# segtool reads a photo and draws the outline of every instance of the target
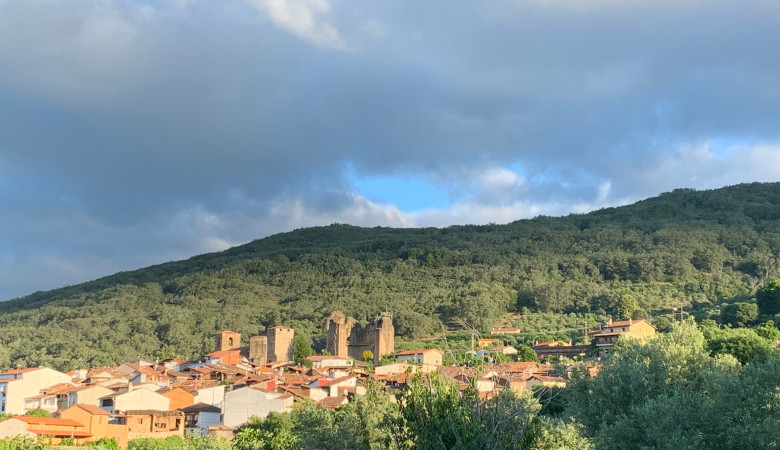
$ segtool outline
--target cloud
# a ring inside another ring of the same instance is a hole
[[[328,0],[249,0],[257,9],[268,14],[272,21],[279,26],[304,39],[318,46],[337,49],[345,49],[346,45],[336,28],[324,20],[324,16],[330,11],[330,5]]]
[[[420,2],[411,7],[400,3],[259,0],[189,1],[73,0],[13,2],[0,0],[0,243],[0,298],[218,249],[296,227],[341,222],[368,225],[414,226],[506,222],[539,214],[563,214],[633,201],[679,187],[707,188],[740,182],[777,180],[780,109],[780,38],[775,27],[780,6],[767,0],[739,4],[729,1],[572,1]],[[399,201],[400,195],[415,196],[415,201]]]

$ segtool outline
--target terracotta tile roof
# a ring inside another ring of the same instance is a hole
[[[29,368],[21,369],[16,369],[1,373],[0,374],[1,375],[10,375],[23,374],[43,369],[43,365],[38,367]]]
[[[335,409],[349,402],[345,397],[327,397],[318,402],[319,406],[326,409]]]
[[[531,368],[535,368],[539,365],[534,362],[507,362],[494,366],[494,370],[498,372],[513,373],[521,373]]]
[[[78,405],[73,405],[93,415],[109,415],[109,413],[98,406],[82,404],[76,404]]]
[[[84,427],[85,425],[81,423],[74,420],[69,419],[46,417],[20,416],[14,416],[13,418],[20,420],[30,425],[45,425],[68,426],[73,426]]]
[[[241,353],[239,349],[228,349],[230,350],[225,350],[215,351],[207,354],[204,356],[211,357],[215,357],[219,358],[237,353]]]
[[[315,355],[305,358],[308,360],[313,362],[317,362],[327,360],[336,360],[349,361],[353,360],[351,358],[333,355]]]
[[[441,354],[441,350],[435,349],[418,349],[416,350],[408,350],[395,354],[398,356],[413,355],[424,354],[433,351],[440,352]]]
[[[44,436],[67,437],[73,437],[84,438],[92,436],[89,432],[84,431],[68,430],[56,430],[46,429],[28,428],[28,432],[29,431],[36,434]]]
[[[154,410],[129,410],[124,412],[125,416],[138,415],[145,415],[162,417],[175,416],[181,416],[185,414],[178,410],[174,411]]]
[[[354,378],[355,377],[349,376],[343,376],[345,377],[335,378],[336,379],[321,378],[316,381],[317,383],[317,387],[325,387],[340,383],[341,382]]]

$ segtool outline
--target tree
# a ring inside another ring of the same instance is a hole
[[[763,314],[772,315],[780,313],[780,279],[775,279],[765,285],[756,292],[756,299],[759,311]]]
[[[37,417],[50,417],[51,415],[49,412],[41,408],[36,408],[34,409],[29,411],[25,413],[26,416]]]
[[[307,362],[306,358],[313,355],[314,351],[311,346],[309,338],[300,334],[296,334],[293,340],[293,360],[297,363],[295,364],[303,365]]]
[[[751,303],[739,302],[723,306],[721,310],[721,319],[724,324],[729,324],[735,327],[744,327],[754,322],[758,317],[759,312],[757,304]]]
[[[776,327],[775,322],[770,320],[765,322],[756,328],[756,333],[761,337],[771,342],[776,342],[774,341],[780,340],[780,330]]]
[[[461,392],[456,381],[446,379],[437,372],[431,372],[424,377],[416,376],[398,396],[401,418],[395,430],[395,443],[400,448],[431,449],[491,449],[518,448],[525,439],[527,429],[540,408],[539,403],[528,394],[519,396],[509,389],[502,390],[495,396],[487,400],[480,399],[479,394],[473,386]]]
[[[536,352],[532,348],[527,345],[521,344],[517,344],[515,348],[519,351],[516,356],[517,361],[530,362],[538,362],[538,356]]]

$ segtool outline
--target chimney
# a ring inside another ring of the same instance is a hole
[[[133,390],[133,384],[134,383],[130,382],[128,384],[128,392],[134,391]]]
[[[628,320],[629,325],[633,324],[632,323],[632,319],[630,317]]]

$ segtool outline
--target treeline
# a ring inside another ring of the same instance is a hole
[[[232,328],[247,337],[276,324],[288,325],[312,340],[316,350],[323,348],[322,320],[335,308],[364,321],[384,309],[394,313],[397,334],[409,338],[428,337],[461,322],[485,331],[496,324],[506,312],[563,314],[594,318],[630,316],[649,317],[670,312],[673,306],[700,311],[708,317],[719,318],[721,303],[752,302],[757,289],[780,274],[780,184],[751,183],[710,191],[679,190],[628,206],[557,218],[543,217],[500,225],[413,229],[365,228],[343,225],[309,228],[276,235],[222,252],[118,274],[87,283],[0,303],[0,368],[43,364],[62,369],[103,365],[133,358],[196,357],[212,350],[214,332]]]

